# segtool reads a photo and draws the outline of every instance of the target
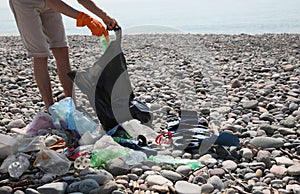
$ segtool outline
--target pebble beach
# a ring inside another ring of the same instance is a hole
[[[90,167],[79,171],[71,167],[66,175],[58,176],[44,174],[36,168],[30,168],[17,180],[10,177],[8,173],[0,173],[0,193],[43,193],[53,193],[150,194],[170,193],[187,194],[207,193],[242,194],[279,194],[300,193],[300,34],[267,34],[255,35],[241,34],[237,35],[205,34],[141,34],[137,35],[122,35],[122,49],[127,62],[128,71],[135,96],[149,106],[153,113],[152,129],[159,133],[166,129],[168,119],[178,118],[180,109],[197,111],[198,116],[204,124],[215,123],[217,132],[230,132],[239,138],[240,146],[227,147],[214,145],[205,152],[196,152],[190,153],[167,146],[150,145],[163,155],[169,155],[175,158],[198,160],[201,164],[199,168],[193,169],[186,165],[177,166],[161,165],[151,161],[145,161],[129,168],[119,164],[119,171],[111,168],[105,169]],[[34,80],[31,58],[26,57],[26,52],[19,36],[0,36],[0,94],[0,135],[14,135],[13,128],[21,129],[29,124],[37,113],[44,112],[45,108]],[[101,57],[102,51],[98,37],[79,35],[68,36],[71,66],[75,70],[87,68]],[[54,57],[49,57],[49,70],[55,98],[59,99],[63,98],[63,90],[58,80]],[[76,90],[77,105],[95,119],[92,109],[84,94]],[[0,158],[1,165],[5,158]]]

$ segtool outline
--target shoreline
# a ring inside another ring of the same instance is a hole
[[[112,184],[124,193],[134,193],[138,190],[142,192],[173,193],[174,189],[178,191],[194,188],[199,194],[199,188],[210,193],[236,193],[243,191],[250,193],[288,193],[292,191],[300,192],[300,158],[300,34],[227,35],[175,34],[170,35],[154,34],[145,34],[141,35],[123,35],[122,42],[122,49],[126,59],[130,80],[137,98],[148,104],[154,114],[152,126],[155,131],[159,132],[167,128],[167,120],[171,118],[178,118],[178,110],[196,110],[201,121],[206,122],[216,121],[220,124],[218,130],[232,133],[240,139],[240,147],[213,146],[207,153],[188,153],[168,148],[159,151],[163,154],[181,158],[195,159],[201,162],[201,168],[193,172],[189,170],[187,176],[182,176],[186,171],[171,168],[167,165],[159,166],[149,162],[138,166],[122,176],[114,176]],[[33,76],[31,61],[27,56],[19,36],[0,36],[0,66],[0,90],[2,95],[0,99],[0,134],[11,134],[10,129],[14,121],[18,120],[23,126],[30,123],[34,115],[44,110]],[[86,35],[68,35],[71,65],[73,69],[89,68],[102,54],[99,38]],[[49,70],[55,96],[62,96],[62,90],[57,77],[55,62],[52,55],[49,59]],[[89,172],[80,176],[71,175],[74,179],[59,179],[64,185],[76,182],[81,182],[89,176]],[[88,111],[92,110],[84,96],[78,91],[79,106]],[[153,179],[167,179],[172,182],[172,186],[165,184],[161,185]],[[40,179],[44,184],[58,180],[53,177],[47,181]],[[134,190],[133,183],[139,183],[139,188]]]

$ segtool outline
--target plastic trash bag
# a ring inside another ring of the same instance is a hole
[[[135,99],[131,86],[127,70],[127,66],[125,58],[121,48],[121,29],[115,29],[116,39],[111,42],[106,50],[99,60],[94,63],[94,65],[79,72],[73,71],[68,74],[69,76],[75,83],[81,91],[87,95],[91,105],[95,111],[100,122],[106,131],[110,130],[118,124],[130,120],[134,118],[137,119],[143,123],[148,123],[151,119],[151,111],[147,105]]]

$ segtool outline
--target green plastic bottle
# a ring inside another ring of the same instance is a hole
[[[107,49],[110,44],[111,41],[110,41],[109,37],[106,38],[104,34],[101,36],[100,37],[100,44],[102,48],[103,52],[104,53]]]
[[[167,155],[157,155],[155,156],[150,156],[149,159],[159,164],[160,163],[165,163],[175,165],[186,165],[190,167],[194,170],[198,168],[201,164],[202,163],[196,160],[188,159],[176,159],[171,156]]]

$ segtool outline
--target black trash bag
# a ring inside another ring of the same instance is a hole
[[[82,92],[86,94],[92,107],[95,111],[100,122],[105,130],[108,131],[120,123],[133,119],[139,120],[142,124],[149,123],[151,120],[152,114],[148,106],[144,103],[136,99],[132,89],[131,84],[127,70],[127,66],[125,58],[121,48],[121,40],[122,36],[120,27],[115,30],[116,35],[116,39],[111,42],[107,49],[98,61],[95,62],[94,65],[81,71],[72,71],[68,74]]]

